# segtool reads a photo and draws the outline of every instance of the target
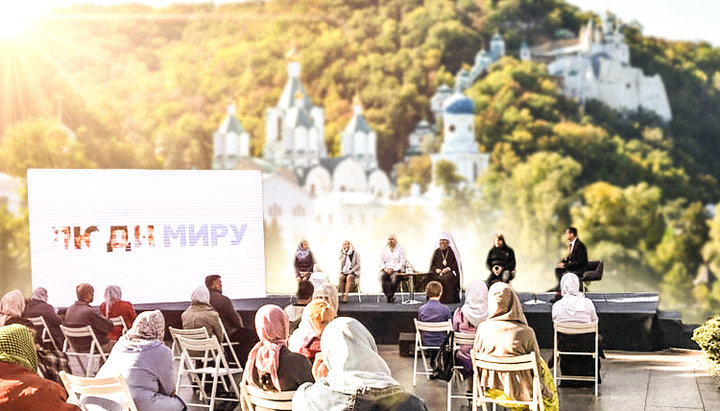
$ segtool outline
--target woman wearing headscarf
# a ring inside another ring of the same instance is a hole
[[[294,352],[298,352],[310,342],[316,335],[311,324],[307,305],[304,310],[299,324],[297,328],[291,335],[288,342],[288,348]],[[338,291],[334,284],[330,283],[323,283],[319,287],[314,289],[312,300],[321,300],[326,302],[331,309],[332,313],[337,317],[338,307]]]
[[[579,291],[580,285],[578,276],[573,273],[567,273],[562,276],[560,283],[562,298],[552,305],[552,318],[554,322],[590,323],[599,321],[595,307],[592,301]],[[563,374],[568,375],[594,376],[594,359],[588,356],[567,355],[561,357],[560,365]],[[579,352],[592,350],[595,344],[594,333],[573,335],[558,334],[558,345],[562,350]],[[591,386],[595,383],[591,381],[562,381],[562,385],[567,384],[571,386]]]
[[[391,375],[389,367],[378,353],[374,339],[368,330],[359,322],[351,318],[341,317],[332,321],[324,330],[321,341],[324,363],[327,368],[327,374],[313,383],[306,383],[300,386],[293,397],[292,410],[313,411],[345,410],[364,411],[368,410],[399,411],[413,411],[428,410],[422,399],[406,391]]]
[[[433,281],[439,281],[443,287],[443,292],[440,298],[440,302],[444,304],[457,303],[460,301],[459,293],[462,282],[462,266],[460,256],[451,235],[445,231],[439,234],[438,247],[434,252],[431,260],[428,277],[428,282]]]
[[[303,279],[308,280],[313,271],[313,267],[315,263],[314,257],[309,247],[307,240],[303,239],[299,243],[294,260],[294,265],[296,273],[296,279],[299,281]]]
[[[0,327],[0,409],[21,410],[49,409],[61,411],[72,410],[80,410],[77,406],[67,403],[68,396],[63,387],[52,381],[43,378],[37,373],[38,365],[38,359],[35,349],[32,333],[30,329],[20,324],[13,324],[6,326]]]
[[[489,288],[488,307],[489,318],[480,324],[477,328],[473,351],[477,353],[498,356],[513,356],[534,353],[540,370],[541,393],[546,411],[554,411],[558,409],[558,399],[555,385],[547,365],[540,355],[540,349],[533,329],[528,326],[518,297],[509,285],[503,282],[496,282]],[[502,399],[531,400],[533,383],[531,371],[497,372],[483,369],[480,374],[480,384],[487,388],[486,395],[492,398]]]
[[[16,289],[5,294],[0,300],[0,326],[4,326],[7,320],[13,317],[21,317],[25,307],[25,301],[21,291]]]
[[[490,270],[490,275],[486,281],[488,286],[491,286],[494,282],[501,281],[508,283],[514,278],[514,273],[516,266],[516,262],[513,249],[506,244],[503,234],[497,233],[494,237],[493,246],[488,253],[486,261],[487,268]]]
[[[123,318],[127,327],[131,327],[137,315],[131,303],[127,301],[122,300],[122,293],[120,287],[116,285],[110,285],[105,288],[104,301],[100,306],[100,311],[103,316],[109,319],[112,318],[119,317]],[[109,340],[115,341],[119,339],[123,331],[122,326],[116,325],[107,335]]]
[[[191,297],[191,304],[181,315],[182,325],[184,329],[189,329],[205,327],[211,337],[214,334],[219,342],[223,341],[222,329],[220,323],[220,319],[219,315],[210,304],[210,296],[208,288],[204,286],[200,286],[193,291]]]
[[[59,326],[62,324],[62,320],[58,315],[54,307],[48,303],[48,295],[47,290],[43,287],[39,287],[34,290],[30,301],[26,305],[22,315],[25,318],[30,318],[43,317],[51,335],[54,340],[57,347],[62,347],[62,343],[64,340],[64,336]]]
[[[471,283],[468,287],[465,294],[465,303],[460,307],[455,310],[453,317],[453,331],[475,335],[478,325],[487,319],[488,315],[488,290],[484,281],[478,280]],[[472,387],[472,380],[467,378],[473,375],[470,353],[473,345],[463,345],[455,352],[456,362],[463,367],[461,372],[468,380],[468,384]]]
[[[184,402],[174,393],[176,377],[171,350],[163,342],[165,331],[165,322],[162,313],[158,310],[143,312],[137,316],[133,325],[128,331],[114,346],[107,360],[97,374],[97,378],[111,377],[122,375],[127,384],[138,411],[178,411],[186,409]]]
[[[274,305],[265,305],[259,308],[255,316],[255,327],[260,341],[250,351],[243,375],[244,382],[267,391],[295,391],[303,382],[314,381],[311,371],[311,365],[307,358],[299,354],[291,352],[287,347],[289,321],[281,307]]]

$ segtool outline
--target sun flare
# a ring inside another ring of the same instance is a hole
[[[36,7],[33,2],[25,2],[5,0],[0,3],[0,38],[16,37],[26,32],[31,27],[33,19],[40,17],[43,11]]]

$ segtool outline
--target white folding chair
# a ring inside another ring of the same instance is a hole
[[[458,399],[472,399],[472,396],[465,394],[465,388],[461,385],[461,394],[453,394],[453,386],[457,384],[461,384],[465,379],[461,372],[462,366],[460,365],[454,365],[452,377],[447,383],[447,410],[451,411],[451,403],[453,398]],[[456,332],[455,331],[453,339],[453,349],[454,355],[461,346],[466,345],[472,346],[474,343],[475,334]]]
[[[598,322],[586,323],[558,322],[554,322],[554,346],[553,350],[554,362],[553,376],[556,384],[561,380],[590,381],[594,381],[594,396],[598,395],[599,354],[598,333]],[[591,356],[594,361],[594,376],[562,375],[560,368],[560,355],[583,356]],[[570,335],[585,334],[590,333],[594,334],[594,346],[592,351],[563,351],[558,346],[558,334]]]
[[[243,399],[242,410],[254,411],[258,407],[262,409],[282,411],[285,410],[292,410],[292,398],[295,392],[296,391],[288,391],[274,392],[266,391],[254,386],[244,383],[241,388]]]
[[[58,350],[57,344],[49,330],[49,329],[45,320],[41,315],[37,317],[27,318],[33,325],[36,329],[41,330],[41,337],[43,344],[47,342],[51,342],[54,348]]]
[[[223,348],[214,335],[209,338],[203,339],[189,339],[182,336],[177,336],[177,341],[182,351],[175,391],[180,392],[182,375],[190,377],[190,386],[199,388],[199,399],[203,403],[186,403],[190,405],[214,409],[215,400],[231,401],[240,402],[240,396],[239,389],[233,375],[243,373],[240,368],[230,368],[223,353]],[[223,377],[228,377],[229,383],[235,398],[216,397],[218,378],[222,381]],[[191,357],[190,352],[203,352],[203,354],[198,367],[194,361],[188,361]],[[206,377],[212,377],[211,393],[208,395],[205,390]],[[195,380],[200,382],[196,385],[191,382]],[[204,403],[205,399],[209,400],[209,404]],[[197,380],[193,376],[199,377]]]
[[[62,351],[66,353],[69,357],[75,357],[88,378],[95,373],[94,368],[96,359],[98,370],[102,362],[107,361],[107,356],[98,341],[90,325],[79,327],[68,327],[64,325],[59,326],[65,337]],[[87,352],[79,351],[76,346],[78,341],[83,339],[89,341],[89,348]],[[83,363],[82,358],[87,359],[87,368]]]
[[[424,345],[422,342],[421,331],[430,332],[443,332],[447,333],[452,332],[452,324],[451,320],[440,322],[424,322],[414,319],[415,329],[416,330],[415,337],[414,362],[413,373],[413,386],[416,386],[416,375],[419,374],[427,375],[427,379],[432,373],[432,369],[429,365],[425,353],[426,350],[435,350],[439,349],[439,345],[435,346]],[[419,352],[423,362],[423,371],[418,371],[417,366]]]
[[[122,411],[138,411],[127,385],[122,376],[106,378],[91,378],[75,376],[64,371],[60,371],[59,375],[68,394],[68,402],[77,405],[82,409],[86,409],[83,406],[88,397],[98,397],[110,400],[122,406]]]
[[[177,341],[177,336],[182,336],[186,338],[193,339],[204,339],[209,338],[209,333],[205,327],[201,327],[192,329],[188,329],[176,328],[169,326],[168,328],[172,338],[172,343],[171,350],[173,354],[173,359],[178,360],[181,355],[181,350]]]
[[[124,335],[128,330],[128,328],[124,319],[121,315],[116,317],[110,318],[109,319],[113,324],[113,326],[121,326],[122,328],[122,334],[120,335]]]
[[[223,320],[219,320],[222,331],[223,340],[220,342],[222,346],[227,348],[231,355],[232,361],[228,360],[229,363],[236,364],[237,368],[242,369],[243,365],[239,361],[234,349],[233,346],[238,346],[241,344],[238,342],[233,342],[231,341],[222,321]]]
[[[474,376],[473,383],[473,401],[472,410],[477,411],[478,405],[482,404],[483,411],[487,411],[487,403],[492,403],[494,411],[499,403],[502,406],[513,404],[514,405],[525,405],[534,411],[544,411],[544,406],[541,395],[541,388],[539,368],[534,352],[522,355],[501,357],[479,354],[471,349],[471,355],[473,359]],[[528,370],[532,372],[532,397],[530,401],[525,401],[513,399],[493,399],[486,396],[485,389],[480,383],[480,377],[482,370],[486,370],[498,372],[516,372]]]

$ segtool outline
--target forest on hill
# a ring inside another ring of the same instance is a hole
[[[491,154],[490,170],[479,182],[482,194],[461,188],[451,168],[439,176],[449,196],[443,209],[449,224],[477,225],[502,224],[509,238],[517,238],[537,261],[560,246],[558,235],[566,225],[575,225],[594,256],[612,262],[618,277],[605,285],[621,287],[628,272],[633,280],[661,291],[664,307],[687,307],[687,294],[695,297],[688,305],[698,317],[720,309],[720,284],[692,284],[700,269],[720,273],[720,218],[709,213],[706,205],[720,202],[720,50],[707,43],[675,42],[643,36],[640,28],[624,24],[623,33],[630,48],[631,64],[663,79],[674,117],[667,125],[651,113],[619,113],[596,101],[584,106],[565,98],[544,64],[518,61],[516,52],[523,39],[533,46],[552,40],[560,30],[576,33],[593,16],[559,0],[277,0],[231,4],[178,4],[159,9],[137,4],[107,7],[84,5],[58,10],[23,40],[0,39],[0,171],[23,178],[31,167],[84,168],[210,169],[213,134],[232,102],[242,126],[250,133],[252,154],[262,155],[265,109],[276,104],[287,78],[286,66],[289,52],[302,64],[301,78],[314,104],[325,108],[327,147],[331,156],[340,155],[340,133],[352,116],[352,99],[358,95],[368,122],[378,135],[379,166],[390,174],[408,146],[408,136],[419,120],[431,118],[430,99],[441,84],[453,85],[455,72],[471,65],[476,54],[497,31],[504,37],[508,56],[497,63],[465,93],[476,102],[476,136],[482,150]],[[13,216],[4,211],[0,224],[0,250],[3,282],[29,273],[27,215]],[[413,181],[427,187],[429,160],[421,156],[395,169],[399,191],[405,194]]]

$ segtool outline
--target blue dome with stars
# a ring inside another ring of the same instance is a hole
[[[451,96],[445,100],[444,105],[444,112],[447,114],[475,114],[475,103],[471,99],[460,93],[456,93]]]

